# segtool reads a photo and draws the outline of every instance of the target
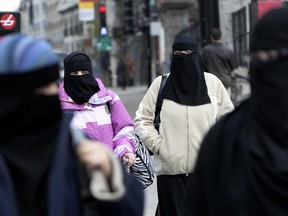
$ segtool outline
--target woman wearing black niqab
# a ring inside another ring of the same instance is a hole
[[[190,215],[190,210],[186,211],[185,202],[190,182],[201,141],[206,133],[215,122],[234,108],[229,96],[224,86],[218,78],[213,74],[204,72],[204,67],[197,43],[193,38],[186,36],[179,36],[175,40],[172,46],[172,60],[169,74],[166,82],[160,95],[163,98],[160,115],[161,122],[158,132],[152,123],[155,116],[155,106],[161,83],[162,76],[157,77],[152,83],[142,100],[136,113],[135,121],[135,131],[144,142],[147,148],[154,153],[155,170],[157,177],[158,213],[162,216],[186,216]]]
[[[49,170],[53,167],[54,155],[62,118],[62,114],[59,99],[57,93],[57,86],[56,81],[59,77],[58,60],[57,56],[51,51],[51,47],[43,40],[35,40],[31,37],[26,37],[22,35],[15,35],[10,37],[5,37],[1,40],[0,47],[0,102],[1,100],[0,113],[1,130],[0,133],[0,170],[1,174],[0,179],[0,215],[9,215],[30,216],[47,215],[48,208],[45,204],[49,200],[47,190]],[[56,91],[49,95],[37,93],[39,89],[53,84],[55,87]],[[8,189],[13,188],[13,193]],[[13,206],[14,200],[17,205]]]
[[[187,201],[191,204],[189,208],[191,215],[251,216],[262,215],[271,215],[284,216],[288,215],[288,102],[287,98],[288,86],[288,57],[287,53],[288,45],[288,8],[282,8],[270,11],[261,18],[256,25],[250,41],[251,60],[250,64],[251,82],[251,97],[241,105],[232,113],[216,124],[210,131],[202,144],[192,180],[192,183]]]

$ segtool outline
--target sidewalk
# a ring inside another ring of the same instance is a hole
[[[124,95],[137,93],[141,93],[146,92],[146,90],[149,88],[145,85],[138,85],[136,86],[127,86],[125,90],[124,90],[120,87],[107,87],[110,89],[120,95]]]
[[[146,86],[140,85],[142,86],[138,86],[126,87],[126,90],[123,90],[123,89],[119,87],[115,88],[108,88],[118,94],[120,98],[124,104],[126,108],[132,119],[134,119],[136,110],[138,109],[139,104],[141,101],[147,90],[147,86]]]

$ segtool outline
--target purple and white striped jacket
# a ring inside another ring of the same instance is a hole
[[[101,80],[96,78],[96,80],[100,88],[100,90],[91,97],[87,103],[81,105],[74,103],[72,99],[65,92],[63,83],[59,83],[59,97],[61,102],[61,106],[63,110],[73,111],[75,114],[71,123],[73,127],[83,130],[86,135],[90,138],[101,142],[114,151],[114,155],[120,158],[126,153],[135,153],[134,124],[124,105],[117,94],[110,90],[105,88]],[[107,105],[109,102],[109,108]]]

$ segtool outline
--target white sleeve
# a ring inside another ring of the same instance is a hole
[[[156,103],[162,76],[158,76],[152,83],[143,98],[139,105],[138,109],[136,112],[136,117],[134,118],[135,128],[135,132],[145,144],[146,147],[155,154],[157,154],[159,148],[162,141],[162,139],[158,132],[155,128],[153,123],[155,115],[155,111]]]

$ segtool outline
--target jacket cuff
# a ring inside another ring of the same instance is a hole
[[[128,145],[121,145],[114,149],[114,155],[119,158],[122,158],[123,155],[127,153],[135,153],[132,148]]]
[[[121,199],[125,194],[126,190],[124,184],[124,180],[123,171],[120,164],[118,159],[114,157],[112,153],[111,152],[110,156],[112,164],[112,173],[111,178],[109,183],[107,179],[102,172],[98,170],[92,171],[91,175],[91,179],[90,188],[92,196],[99,200],[106,201],[117,201]]]

